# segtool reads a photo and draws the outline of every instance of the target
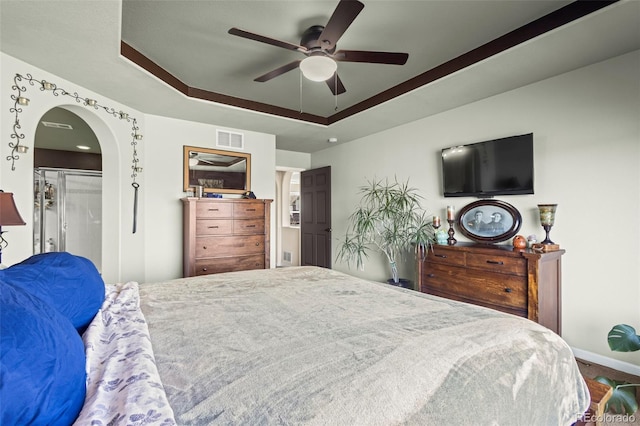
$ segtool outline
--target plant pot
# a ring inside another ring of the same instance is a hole
[[[409,289],[413,289],[413,286],[411,280],[407,279],[400,278],[398,283],[394,282],[393,278],[391,278],[387,280],[387,284]]]

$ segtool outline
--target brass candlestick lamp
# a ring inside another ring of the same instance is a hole
[[[449,225],[447,244],[450,245],[454,245],[458,242],[457,241],[454,237],[455,232],[454,229],[453,225],[455,220],[455,207],[453,206],[447,206],[447,221]]]
[[[541,242],[541,244],[548,245],[554,245],[549,236],[550,230],[554,224],[555,218],[555,213],[557,208],[557,204],[539,204],[538,206],[540,217],[540,222],[546,233],[546,237],[544,241]]]

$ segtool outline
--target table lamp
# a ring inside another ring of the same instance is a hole
[[[2,227],[6,226],[27,225],[21,217],[18,211],[13,197],[13,193],[8,193],[0,190],[0,265],[2,262],[2,250],[8,246],[8,242],[3,238],[2,233],[3,235]]]

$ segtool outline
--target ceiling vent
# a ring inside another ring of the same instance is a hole
[[[239,149],[244,149],[244,134],[240,133],[233,132],[220,130],[216,130],[216,134],[217,146],[221,147],[225,147]]]
[[[41,123],[46,127],[55,128],[60,129],[73,130],[73,127],[71,125],[63,123],[52,122],[42,121]]]

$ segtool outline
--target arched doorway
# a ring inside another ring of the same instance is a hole
[[[90,259],[98,269],[102,270],[102,158],[100,144],[91,127],[80,117],[67,109],[56,107],[44,113],[37,126],[34,141],[34,206],[33,231],[34,253],[54,251],[67,251]]]

